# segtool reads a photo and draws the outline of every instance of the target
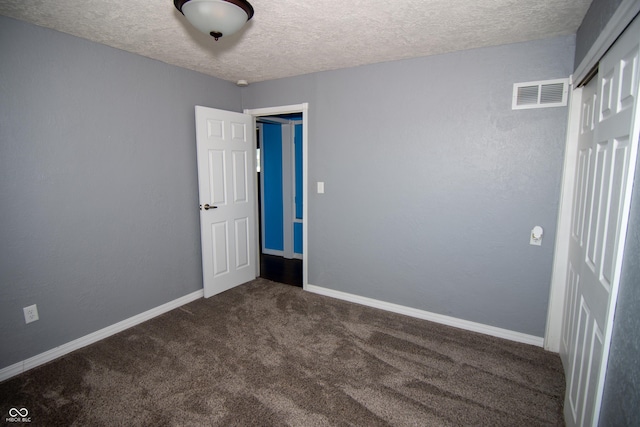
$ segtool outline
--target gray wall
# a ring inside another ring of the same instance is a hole
[[[240,91],[233,84],[50,30],[0,16],[0,343],[0,369],[202,288],[194,122],[194,104],[240,111]],[[37,303],[41,320],[25,326],[22,307]]]
[[[326,181],[326,195],[310,194],[310,280],[312,284],[539,336],[544,334],[567,109],[510,110],[512,83],[567,76],[572,68],[574,37],[564,37],[321,73],[254,84],[240,91],[233,84],[39,27],[0,17],[0,229],[0,338],[11,346],[0,346],[0,369],[201,288],[201,278],[193,108],[197,104],[230,110],[310,102],[310,181]],[[546,229],[543,247],[528,246],[528,233],[535,224]],[[37,302],[41,321],[25,326],[21,308]]]
[[[244,109],[310,102],[309,196],[309,282],[315,285],[542,337],[545,329],[567,117],[567,108],[511,111],[512,83],[566,77],[572,72],[575,37],[570,36],[313,74],[255,84],[241,90]],[[529,234],[534,225],[545,227],[543,247],[529,246]],[[326,182],[326,194],[319,195],[314,192],[316,180]]]
[[[576,47],[574,64],[577,67],[584,58],[593,44],[604,28],[618,7],[622,2],[622,0],[593,0],[587,13],[576,34]]]
[[[600,426],[618,426],[637,425],[640,419],[640,365],[637,358],[640,353],[640,265],[638,261],[640,257],[640,161],[636,171],[629,224],[616,311],[608,365],[606,375],[600,422]],[[577,34],[576,67],[586,54],[620,4],[622,0],[594,0]]]

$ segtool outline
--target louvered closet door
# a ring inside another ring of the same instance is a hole
[[[581,120],[576,172],[576,186],[573,203],[570,248],[561,350],[565,366],[567,383],[565,403],[565,420],[568,426],[597,425],[615,306],[623,248],[637,148],[637,131],[634,123],[638,89],[638,48],[640,37],[640,27],[637,21],[612,48],[600,62],[598,75],[583,89]]]

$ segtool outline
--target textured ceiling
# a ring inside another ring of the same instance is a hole
[[[234,82],[241,78],[254,82],[379,62],[437,54],[473,48],[517,42],[575,33],[592,0],[300,0],[250,0],[255,10],[254,18],[238,33],[216,41],[194,29],[175,8],[172,0],[0,0],[0,14],[22,20]]]

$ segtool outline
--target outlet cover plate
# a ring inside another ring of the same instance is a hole
[[[30,323],[39,320],[39,318],[36,304],[23,308],[25,320],[25,323]]]

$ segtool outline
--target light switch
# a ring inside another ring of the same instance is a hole
[[[324,187],[324,182],[317,182],[317,193],[319,194],[323,194],[325,192]]]

